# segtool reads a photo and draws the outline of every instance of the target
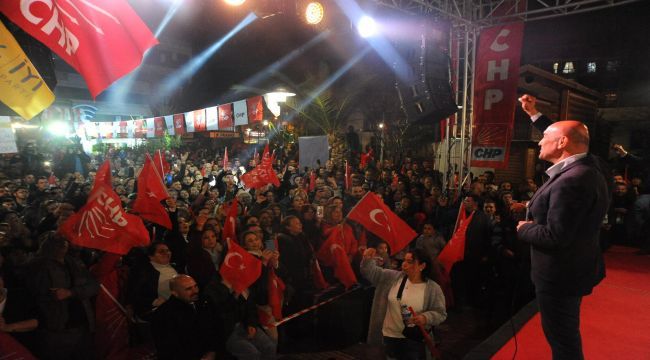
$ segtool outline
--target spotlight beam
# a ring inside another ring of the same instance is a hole
[[[161,100],[170,94],[179,86],[194,75],[221,47],[239,32],[258,18],[254,13],[249,13],[243,20],[218,41],[193,58],[179,69],[167,77],[161,84],[161,89],[156,98]]]

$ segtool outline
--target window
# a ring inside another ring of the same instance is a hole
[[[573,62],[569,62],[571,61],[567,62],[566,62],[562,71],[564,74],[568,74],[575,73],[575,70]]]
[[[559,69],[559,63],[557,62],[556,61],[553,65],[553,73],[557,74]]]
[[[596,73],[597,69],[597,65],[596,62],[588,62],[587,65],[587,72],[590,73]]]

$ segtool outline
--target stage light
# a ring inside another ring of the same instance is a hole
[[[378,33],[378,28],[375,20],[368,16],[364,15],[357,24],[357,28],[359,33],[361,37],[366,38],[370,37]]]
[[[239,6],[243,4],[246,0],[224,0],[225,3],[231,6]]]
[[[323,20],[325,12],[323,5],[320,2],[314,1],[308,3],[305,9],[304,13],[304,17],[307,24],[314,25],[318,24]]]

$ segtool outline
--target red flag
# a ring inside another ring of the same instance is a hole
[[[246,102],[247,103],[248,119],[249,123],[262,122],[263,118],[263,107],[262,96],[257,96],[247,99]]]
[[[6,332],[0,332],[0,354],[2,354],[1,360],[36,360],[37,358],[31,354],[29,350],[26,348],[19,342]]]
[[[154,133],[155,137],[161,137],[165,135],[166,126],[165,122],[164,117],[155,117],[154,120]]]
[[[344,285],[346,289],[358,282],[351,266],[350,261],[347,255],[341,238],[342,234],[342,226],[336,226],[321,247],[317,255],[318,259],[326,265],[334,268],[334,276]]]
[[[112,188],[112,178],[110,164],[110,160],[105,160],[103,164],[99,167],[96,173],[94,181],[93,190],[99,185],[104,185]]]
[[[57,181],[57,179],[53,172],[52,172],[48,178],[48,184],[51,186],[55,186]]]
[[[315,171],[312,170],[310,174],[309,185],[309,191],[311,192],[315,190],[316,180],[316,175]]]
[[[272,314],[276,321],[282,319],[282,305],[283,301],[284,291],[286,287],[283,281],[275,274],[275,270],[271,267],[268,274],[268,297],[269,305],[271,308]]]
[[[222,239],[224,242],[230,239],[231,240],[236,241],[237,237],[236,236],[236,227],[238,208],[238,201],[236,197],[232,201],[228,210],[225,222],[223,227],[222,234]]]
[[[350,165],[349,165],[347,160],[346,159],[345,166],[345,189],[347,190],[351,188],[352,184],[352,170]]]
[[[186,133],[185,124],[184,113],[179,113],[181,114],[174,114],[173,117],[174,131],[176,135],[182,135]]]
[[[157,172],[149,154],[146,154],[144,166],[138,178],[138,192],[132,209],[139,214],[142,218],[171,229],[172,225],[168,214],[161,202],[169,197],[165,188],[161,180],[161,176]]]
[[[373,158],[374,154],[372,147],[367,153],[362,153],[360,159],[360,168],[363,169],[368,165]]]
[[[153,165],[155,168],[158,175],[160,175],[162,181],[165,182],[165,175],[169,173],[171,169],[170,165],[162,155],[162,154],[161,150],[157,150],[155,153],[153,161]]]
[[[238,245],[235,239],[227,238],[228,251],[220,268],[219,272],[224,281],[228,283],[237,294],[241,293],[249,287],[258,279],[261,274],[262,269],[262,265],[261,261]]]
[[[382,200],[373,193],[369,191],[348,214],[348,218],[361,224],[369,231],[383,239],[389,244],[391,251],[391,256],[403,249],[417,234],[414,230],[387,207]]]
[[[232,104],[218,105],[218,126],[220,130],[231,129],[234,127],[233,122],[233,115]]]
[[[202,132],[206,131],[206,110],[204,109],[199,109],[201,110],[197,110],[193,111],[194,117],[194,131],[197,132]]]
[[[319,264],[318,259],[314,259],[312,263],[312,269],[314,284],[315,288],[321,290],[326,289],[330,287],[330,285],[325,279],[323,275]]]
[[[464,208],[464,204],[461,204],[459,212],[459,218],[456,229],[450,240],[442,250],[438,256],[438,260],[443,266],[448,274],[450,274],[453,264],[464,259],[467,228],[473,217],[474,213],[473,211],[470,216],[467,216]]]
[[[143,119],[137,119],[139,120],[134,120],[134,138],[146,138],[146,127]]]
[[[141,219],[137,216],[126,213],[121,205],[121,200],[111,187],[96,181],[86,204],[76,213],[71,216],[61,225],[60,230],[71,242],[79,246],[97,249],[117,254],[124,255],[134,246],[146,246],[150,243],[149,235]]]
[[[267,178],[269,183],[273,184],[276,188],[280,186],[279,178],[278,180],[277,175],[273,169],[273,164],[275,161],[275,153],[272,155],[269,154],[269,145],[267,144],[263,153],[261,163],[262,168],[264,171],[263,176]]]
[[[275,172],[272,167],[272,162],[268,147],[267,145],[264,151],[261,163],[252,170],[241,176],[241,179],[248,188],[259,188],[264,186],[267,184],[272,184],[277,187],[279,187],[280,183]]]
[[[129,350],[129,345],[128,322],[127,316],[119,302],[123,297],[122,288],[120,281],[121,275],[117,265],[120,259],[120,255],[106,253],[97,264],[89,270],[102,286],[95,300],[96,321],[95,332],[95,345],[98,358],[109,359],[126,359],[125,355]]]
[[[225,171],[227,167],[227,163],[229,162],[228,155],[227,147],[226,146],[224,151],[223,166],[223,170]]]
[[[126,0],[98,1],[69,0],[65,1],[0,1],[0,10],[13,22],[52,50],[84,77],[93,98],[97,96],[115,81],[130,72],[141,64],[144,53],[158,42],[145,24],[130,6]]]

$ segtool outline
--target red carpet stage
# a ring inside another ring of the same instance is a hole
[[[634,255],[635,249],[620,247],[612,247],[605,254],[607,276],[601,284],[595,288],[593,294],[583,299],[581,315],[581,329],[585,359],[650,359],[650,257]],[[535,314],[517,334],[518,347],[516,359],[551,359],[551,353],[543,335],[539,314]],[[515,340],[511,338],[491,359],[512,359],[515,349]]]

